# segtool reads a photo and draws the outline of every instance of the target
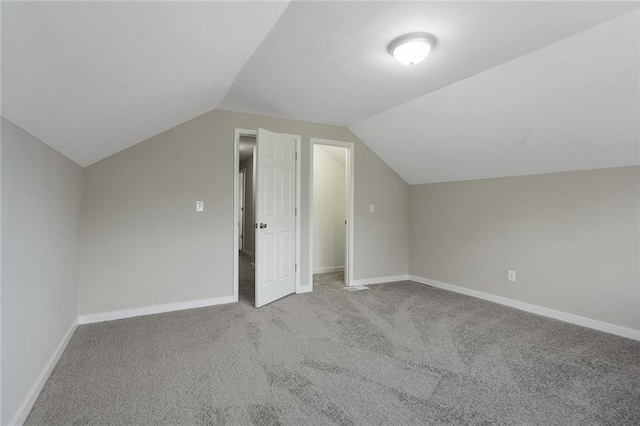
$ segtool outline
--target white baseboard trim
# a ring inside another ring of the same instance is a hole
[[[19,426],[23,424],[32,408],[49,377],[76,330],[78,325],[78,318],[76,317],[73,321],[69,329],[53,353],[49,360],[33,385],[16,413],[9,424]]]
[[[409,279],[409,275],[395,275],[397,276],[378,277],[374,278],[360,279],[353,279],[350,286],[358,286],[367,285],[388,283],[401,281],[405,281]]]
[[[151,306],[126,310],[106,312],[102,313],[83,315],[79,316],[79,324],[86,324],[121,319],[155,314],[188,309],[204,307],[237,302],[237,297],[232,295],[222,297],[175,303]]]
[[[332,267],[326,267],[314,268],[313,273],[314,274],[324,273],[337,272],[341,272],[345,270],[344,266],[336,266]]]
[[[422,284],[470,296],[515,308],[524,311],[540,315],[585,327],[636,340],[640,340],[640,331],[625,327],[568,313],[503,297],[442,282],[412,275],[409,275],[409,280]]]

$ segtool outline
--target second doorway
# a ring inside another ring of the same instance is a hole
[[[311,192],[312,234],[311,274],[314,286],[344,286],[349,285],[350,259],[349,235],[350,225],[350,209],[352,197],[351,187],[351,169],[352,149],[351,144],[328,141],[316,140],[311,143],[312,157]]]

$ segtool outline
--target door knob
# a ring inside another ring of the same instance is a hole
[[[267,224],[263,223],[260,223],[259,227],[261,228],[259,229],[263,229],[267,228]]]

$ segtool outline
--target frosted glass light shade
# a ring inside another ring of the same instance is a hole
[[[424,33],[412,33],[400,37],[393,41],[389,46],[389,52],[401,63],[407,65],[414,65],[424,60],[430,52],[436,40],[430,34]]]

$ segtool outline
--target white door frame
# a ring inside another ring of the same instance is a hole
[[[236,303],[239,299],[239,275],[238,271],[239,263],[239,214],[238,191],[239,179],[238,175],[239,165],[239,144],[241,136],[252,136],[257,138],[257,130],[236,128],[234,134],[234,163],[233,174],[234,208],[233,227],[234,231],[233,248],[233,298]],[[301,264],[300,260],[301,232],[301,159],[301,137],[298,135],[289,135],[296,139],[296,176],[295,180],[296,190],[296,199],[295,203],[296,213],[296,247],[295,252],[297,269],[295,273],[296,293],[301,293],[310,290],[305,290],[301,288]],[[254,179],[253,185],[254,191],[254,221],[255,219],[255,192],[258,188],[256,178],[256,150],[254,147],[254,169],[253,173]]]
[[[354,221],[354,187],[355,143],[339,141],[316,138],[310,138],[310,154],[309,203],[309,279],[310,289],[313,290],[313,249],[314,245],[313,232],[313,205],[314,161],[314,149],[315,145],[327,145],[345,148],[347,151],[346,171],[347,181],[347,226],[346,232],[347,246],[345,252],[345,285],[348,286],[354,285],[353,275]]]

